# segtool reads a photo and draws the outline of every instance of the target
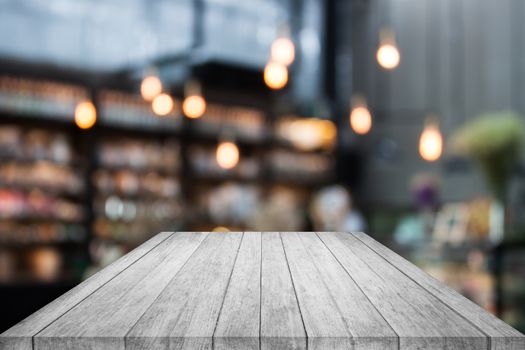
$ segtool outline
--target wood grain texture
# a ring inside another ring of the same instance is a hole
[[[127,335],[126,344],[126,349],[211,349],[213,335],[232,271],[243,233],[229,233],[214,233],[209,236],[180,272],[169,284],[165,291],[148,309]]]
[[[397,349],[398,341],[398,336],[361,290],[314,232],[297,233],[307,251],[318,272],[317,276],[324,284],[335,302],[348,329],[352,336],[352,340],[355,349]]]
[[[0,349],[13,350],[29,350],[33,348],[32,341],[32,337],[86,298],[91,294],[145,255],[173,234],[166,231],[155,236],[143,244],[105,268],[38,311],[0,335]]]
[[[400,347],[404,349],[439,348],[446,349],[450,348],[459,349],[487,349],[488,339],[484,334],[452,309],[422,288],[382,258],[351,234],[319,233],[319,236],[336,257],[399,336]]]
[[[157,236],[0,336],[0,349],[122,349],[378,349],[525,349],[525,337],[515,330],[364,234],[295,232],[197,233],[164,233]]]
[[[448,305],[454,310],[480,329],[491,338],[491,349],[510,349],[512,350],[525,349],[525,338],[522,334],[493,315],[487,312],[477,305],[454,290],[435,279],[383,245],[379,243],[364,233],[355,233],[354,235],[374,251],[395,267],[444,303]]]
[[[134,264],[54,322],[34,337],[35,348],[39,350],[52,350],[71,349],[71,344],[92,349],[125,349],[125,335],[138,320],[174,277],[205,238],[207,234],[203,233],[179,233],[171,236],[148,254],[143,257],[139,264]]]
[[[261,233],[249,232],[245,232],[242,241],[224,300],[221,311],[214,334],[214,349],[240,349],[259,349],[260,311],[260,306],[261,298],[260,293],[261,289],[260,285],[261,259]]]
[[[308,337],[308,349],[343,349],[352,348],[352,335],[346,324],[342,314],[331,294],[328,287],[324,284],[323,279],[305,248],[301,243],[298,233],[282,233],[281,236],[295,289],[299,305]]]
[[[260,331],[261,341],[261,349],[265,350],[280,349],[306,349],[306,335],[299,307],[280,235],[276,232],[263,232],[262,237],[261,295],[261,327]]]

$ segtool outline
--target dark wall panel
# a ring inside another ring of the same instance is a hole
[[[446,140],[457,127],[469,119],[486,112],[513,109],[525,114],[525,40],[525,2],[521,0],[371,0],[354,2],[352,20],[347,25],[352,33],[353,91],[365,94],[374,113],[374,129],[369,135],[356,141],[354,147],[366,147],[369,156],[365,168],[364,193],[368,202],[407,206],[412,203],[408,189],[413,174],[430,170],[443,178],[443,195],[444,200],[463,200],[485,191],[483,180],[475,166],[468,167],[460,171],[452,171],[446,166],[447,154],[435,164],[425,163],[418,155],[418,140],[428,111],[436,112],[440,117],[440,124]],[[375,61],[375,52],[378,42],[378,30],[383,26],[390,26],[395,30],[402,61],[399,67],[391,72],[381,70]],[[387,160],[376,149],[386,142],[394,145],[395,154]]]

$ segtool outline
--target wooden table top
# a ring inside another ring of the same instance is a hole
[[[360,233],[187,233],[161,233],[1,335],[0,349],[301,349],[525,349],[525,336],[364,234]]]

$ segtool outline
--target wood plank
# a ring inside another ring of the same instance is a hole
[[[78,348],[101,349],[125,349],[125,335],[143,314],[187,261],[192,254],[206,237],[206,233],[176,233],[171,236],[149,254],[145,255],[138,263],[131,266],[123,272],[87,298],[34,337],[35,349],[50,350]]]
[[[306,248],[317,268],[318,275],[325,284],[341,313],[343,319],[348,328],[351,333],[355,349],[397,349],[398,345],[398,336],[382,316],[375,308],[361,290],[314,232],[303,232],[298,234],[303,244]]]
[[[180,233],[159,235],[102,272],[94,281],[99,285],[86,296],[87,287],[80,290],[79,301],[65,309],[62,304],[50,309],[47,324],[30,323],[36,320],[41,323],[45,318],[28,318],[29,322],[22,324],[30,333],[10,338],[7,334],[2,335],[1,349],[165,349],[416,349],[424,348],[521,350],[525,348],[525,336],[504,323],[364,234],[295,232],[291,233]],[[21,326],[11,328],[20,332]],[[72,303],[71,296],[65,303]]]
[[[32,337],[41,331],[55,320],[64,314],[123,271],[172,235],[170,232],[163,232],[153,237],[143,244],[77,286],[11,328],[0,335],[0,348],[8,350],[29,350],[33,348],[32,341]]]
[[[306,349],[306,335],[289,269],[280,235],[276,232],[263,232],[262,237],[261,295],[261,326],[260,333],[262,350],[285,349]]]
[[[392,327],[399,337],[400,348],[407,349],[434,348],[475,349],[486,349],[488,345],[488,338],[483,333],[448,306],[444,304],[386,261],[353,235],[346,233],[327,233],[319,233],[319,236],[364,292],[377,309]]]
[[[214,335],[214,349],[240,349],[259,349],[260,311],[260,306],[261,298],[260,294],[261,274],[261,232],[245,232],[242,241],[219,317]]]
[[[170,282],[166,288],[132,328],[126,337],[126,349],[211,349],[214,331],[238,251],[242,238],[242,233],[213,233],[203,243],[183,268]]]
[[[355,233],[354,235],[376,253],[383,257],[383,258],[434,296],[449,306],[484,332],[491,337],[491,349],[510,349],[512,350],[525,349],[525,336],[496,317],[483,309],[451,288],[440,282],[394,252],[376,241],[369,236],[363,233]]]
[[[297,297],[298,302],[308,338],[308,349],[347,349],[353,347],[352,335],[345,324],[344,316],[339,309],[323,279],[305,248],[301,243],[298,233],[292,232],[287,233],[282,233],[281,236]]]

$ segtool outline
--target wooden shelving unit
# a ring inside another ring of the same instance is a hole
[[[274,124],[278,117],[274,115],[272,96],[254,93],[248,95],[234,91],[205,89],[209,109],[207,115],[197,120],[191,120],[176,112],[164,119],[153,115],[137,93],[124,83],[120,86],[88,83],[71,78],[76,95],[90,96],[98,110],[97,125],[88,131],[79,130],[74,124],[72,109],[69,116],[52,113],[52,106],[48,102],[44,113],[33,107],[16,109],[17,104],[10,104],[8,109],[3,109],[0,102],[0,127],[10,125],[27,130],[39,129],[45,132],[59,132],[70,140],[76,156],[67,164],[83,182],[81,194],[37,184],[6,184],[1,187],[23,192],[36,190],[77,201],[84,211],[83,218],[76,223],[84,234],[81,239],[55,241],[51,240],[12,242],[1,244],[0,251],[9,252],[43,248],[60,252],[63,266],[75,266],[75,271],[64,271],[53,280],[44,281],[40,283],[77,283],[83,276],[82,272],[90,265],[104,266],[97,255],[100,245],[119,248],[123,254],[161,230],[212,230],[216,227],[249,228],[248,222],[215,218],[200,200],[211,191],[222,186],[248,186],[256,189],[264,197],[275,187],[283,187],[303,193],[309,193],[332,180],[332,173],[309,180],[308,174],[298,177],[293,174],[279,174],[272,165],[270,154],[277,151],[296,152],[300,157],[309,154],[334,158],[332,153],[319,151],[306,152],[297,150],[291,144],[277,138]],[[101,159],[100,155],[106,145],[134,141],[138,152],[168,144],[177,148],[177,163],[167,167],[160,164],[132,164],[124,162],[111,163]],[[233,139],[239,148],[242,160],[251,162],[248,173],[241,172],[242,164],[229,171],[207,168],[199,170],[196,166],[195,148],[202,148],[208,153],[204,163],[213,165],[216,145],[226,136]],[[124,206],[137,216],[140,207],[152,207],[162,201],[180,206],[184,211],[163,221],[152,216],[152,225],[142,227],[125,215],[107,217],[107,205]],[[142,182],[147,175],[157,179],[169,179],[180,193],[164,195],[143,189],[133,190],[133,186],[143,186]],[[124,191],[112,181],[108,188],[102,189],[96,181],[97,176],[122,177],[119,181],[130,182],[132,190]],[[128,232],[132,226],[141,228],[146,236],[132,236]],[[0,281],[0,285],[25,283],[24,280]],[[29,164],[35,160],[17,156],[16,161]],[[249,131],[244,130],[252,119],[257,123]],[[23,81],[39,81],[40,77],[31,76]],[[82,262],[70,260],[71,251],[74,257],[82,257]],[[48,76],[38,84],[52,82]],[[116,113],[117,106],[121,111],[116,117],[107,113]],[[130,123],[126,122],[126,112],[131,115]],[[236,126],[235,121],[240,116],[242,123]],[[210,128],[206,125],[208,118],[212,123]],[[225,126],[220,125],[222,119],[227,120]],[[214,112],[227,114],[210,116]],[[17,103],[23,103],[23,99],[18,99]],[[102,226],[104,234],[99,233]],[[39,161],[46,160],[44,155]]]

